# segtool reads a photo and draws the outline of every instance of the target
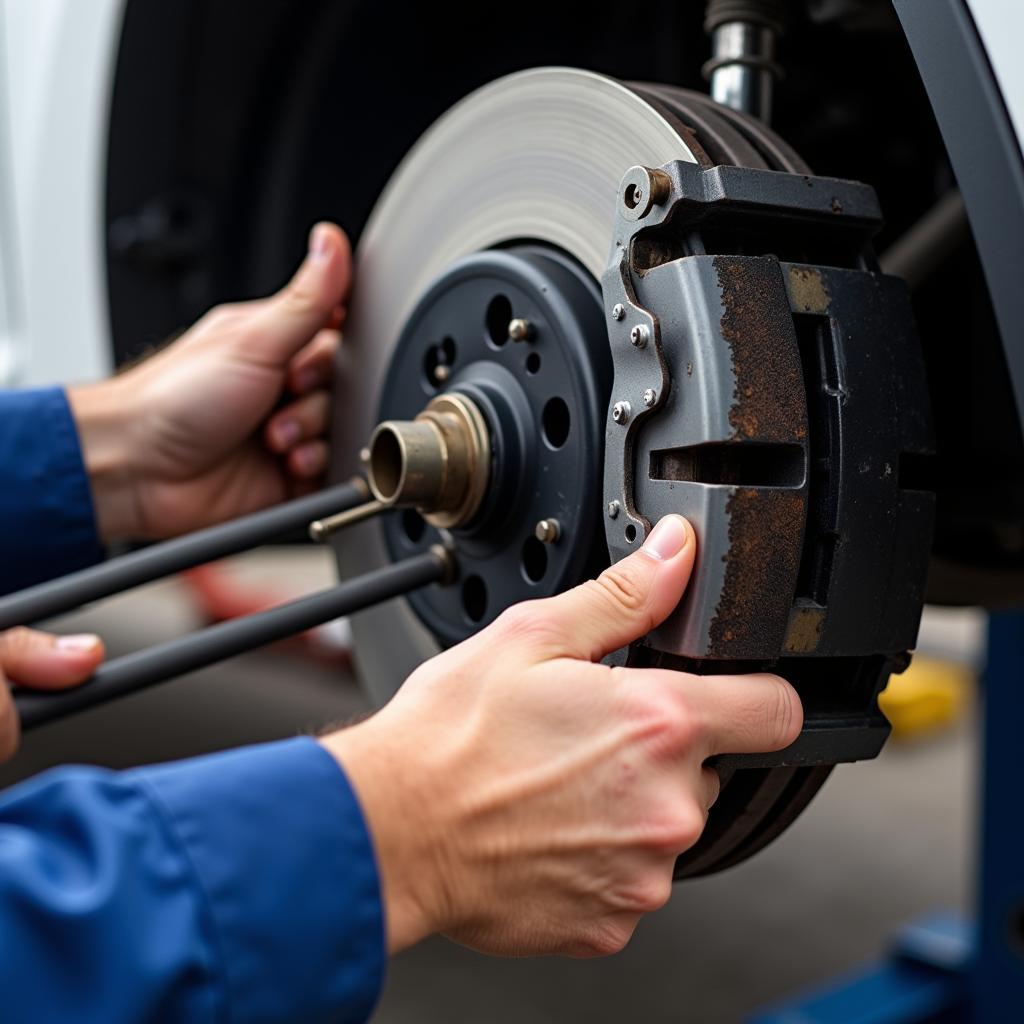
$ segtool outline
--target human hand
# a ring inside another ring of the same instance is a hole
[[[89,634],[58,636],[26,628],[19,627],[0,633],[0,762],[6,761],[17,751],[20,735],[20,725],[7,681],[36,689],[63,689],[79,684],[91,676],[103,659],[104,647],[99,637]]]
[[[290,283],[272,298],[216,307],[170,346],[133,368],[100,384],[68,390],[91,482],[100,533],[104,539],[157,539],[180,534],[269,506],[317,487],[328,463],[329,387],[351,275],[351,251],[345,234],[334,225],[320,224],[312,231],[308,256]]]
[[[321,739],[342,765],[364,808],[381,870],[389,946],[392,953],[438,931],[481,951],[507,955],[563,953],[579,957],[608,954],[623,948],[642,915],[663,905],[670,895],[674,859],[698,840],[719,789],[718,775],[704,764],[714,754],[779,750],[795,740],[803,721],[799,699],[789,684],[772,675],[700,677],[668,670],[613,668],[597,663],[603,656],[644,635],[676,607],[692,569],[696,541],[687,521],[674,515],[662,520],[640,550],[565,595],[517,605],[474,637],[419,667],[386,708],[364,722]]]

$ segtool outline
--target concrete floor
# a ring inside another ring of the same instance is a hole
[[[669,906],[643,922],[628,950],[613,959],[584,962],[557,960],[503,961],[479,956],[442,940],[430,941],[394,960],[376,1023],[446,1022],[690,1022],[709,1024],[740,1021],[755,1008],[828,979],[878,955],[896,926],[936,908],[965,908],[969,901],[975,746],[973,726],[969,720],[935,739],[910,745],[890,745],[876,762],[840,767],[807,812],[768,850],[726,874],[679,885]],[[351,675],[277,651],[251,654],[28,736],[17,761],[0,774],[0,785],[64,760],[119,766],[154,761],[285,735],[361,712],[366,705]],[[151,587],[70,619],[61,628],[99,630],[113,655],[175,635],[195,622],[179,585],[172,582]],[[255,581],[272,577],[305,589],[330,578],[330,568],[313,554],[290,551],[251,558],[239,570]],[[929,623],[935,644],[970,652],[977,643],[977,624],[961,616]]]

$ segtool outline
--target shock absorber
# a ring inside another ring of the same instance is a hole
[[[767,124],[770,120],[773,85],[781,70],[774,60],[776,39],[783,33],[786,23],[786,0],[708,0],[704,26],[712,41],[712,58],[704,65],[703,74],[709,80],[712,99],[721,104],[756,117]]]

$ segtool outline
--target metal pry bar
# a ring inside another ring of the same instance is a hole
[[[82,605],[195,566],[253,548],[294,529],[306,527],[310,522],[355,506],[367,500],[369,492],[364,480],[357,478],[350,482],[332,487],[223,524],[211,527],[113,559],[105,563],[46,582],[0,599],[0,631],[19,625],[28,624],[69,611]]]
[[[28,730],[284,638],[433,583],[449,582],[455,575],[454,555],[438,544],[429,551],[346,581],[330,589],[248,616],[215,625],[199,632],[117,658],[101,666],[89,681],[69,691],[32,691],[16,686],[13,698],[24,730]]]

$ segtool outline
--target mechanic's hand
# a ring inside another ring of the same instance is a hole
[[[381,870],[390,951],[396,951],[437,930],[488,954],[522,955],[554,953],[589,956],[613,953],[625,946],[641,916],[667,902],[675,858],[698,840],[719,788],[718,775],[703,764],[713,754],[778,750],[797,738],[803,715],[796,692],[780,678],[769,675],[699,677],[669,670],[609,668],[597,660],[647,633],[676,607],[692,569],[696,539],[683,518],[670,515],[659,523],[642,548],[590,582],[559,596],[515,606],[476,636],[431,660],[413,674],[389,705],[372,718],[322,739],[351,779],[368,820]]]
[[[172,345],[128,371],[98,385],[68,391],[93,489],[100,532],[104,539],[165,538],[248,513],[317,487],[328,463],[329,387],[351,273],[351,253],[345,233],[333,225],[319,224],[311,234],[309,255],[291,282],[272,298],[215,308]]]
[[[20,627],[0,633],[0,762],[8,760],[17,751],[20,735],[20,726],[7,681],[36,689],[62,689],[77,685],[92,675],[104,658],[104,647],[99,637],[89,634],[59,636]]]

